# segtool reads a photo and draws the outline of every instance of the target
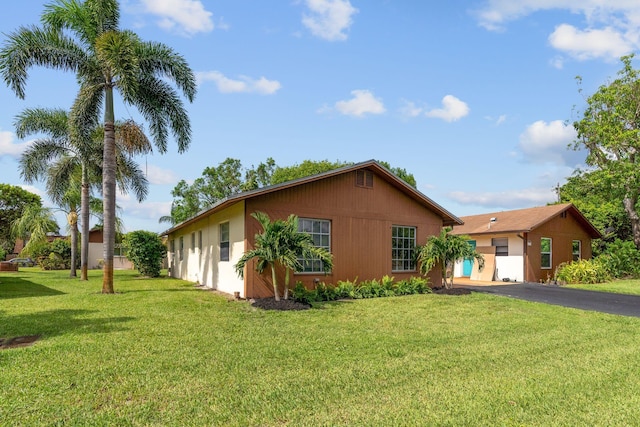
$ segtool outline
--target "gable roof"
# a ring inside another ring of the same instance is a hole
[[[454,234],[474,235],[485,234],[508,233],[529,232],[564,212],[569,212],[576,219],[592,238],[600,238],[601,234],[582,214],[573,204],[569,203],[559,204],[523,209],[497,212],[461,217],[465,224],[455,226],[452,232]]]
[[[369,160],[318,174],[289,181],[282,183],[232,195],[219,201],[190,218],[159,234],[162,236],[166,235],[192,223],[210,214],[217,212],[243,200],[314,182],[358,170],[365,169],[371,171],[379,177],[420,204],[438,214],[443,220],[445,226],[449,225],[462,224],[461,219],[454,215],[394,174],[375,160]]]

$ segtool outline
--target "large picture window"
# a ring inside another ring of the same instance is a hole
[[[220,261],[229,261],[230,257],[230,240],[229,225],[229,221],[224,223],[220,224],[219,228],[220,244]]]
[[[551,269],[552,263],[552,239],[543,237],[541,240],[541,269]]]
[[[330,252],[330,234],[331,224],[329,220],[300,218],[298,224],[298,231],[306,233],[310,235],[313,241],[314,246],[323,248]],[[301,258],[299,260],[303,267],[300,272],[309,273],[324,273],[324,267],[321,260],[313,258]]]
[[[407,226],[392,226],[392,271],[415,271],[415,257],[416,235],[416,228]]]

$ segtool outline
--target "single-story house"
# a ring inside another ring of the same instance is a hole
[[[89,269],[101,269],[102,267],[104,257],[103,234],[102,228],[92,228],[89,233],[88,258],[87,263]],[[116,243],[114,250],[114,269],[123,270],[133,269],[134,265],[127,257],[122,254],[122,249],[121,245]]]
[[[480,274],[487,280],[502,280],[536,282],[545,281],[553,277],[556,267],[562,263],[574,260],[591,258],[591,239],[601,238],[601,234],[572,203],[566,203],[546,206],[460,217],[465,224],[453,226],[453,234],[470,236],[470,244],[485,256],[487,271],[479,273],[470,259],[456,264],[453,277],[470,277],[474,280],[474,274]]]
[[[285,219],[291,214],[298,215],[300,230],[311,234],[316,244],[329,250],[333,257],[334,265],[331,272],[324,273],[319,263],[306,263],[308,268],[293,275],[291,285],[299,281],[311,288],[317,282],[336,283],[341,280],[362,280],[380,279],[386,274],[398,280],[420,275],[414,259],[416,245],[424,244],[429,236],[438,234],[443,226],[461,224],[460,219],[402,180],[375,161],[371,160],[319,174],[230,196],[163,233],[168,239],[168,255],[170,275],[230,294],[237,292],[241,297],[254,298],[273,296],[269,270],[259,275],[255,270],[255,262],[249,262],[245,268],[244,280],[236,274],[234,266],[243,254],[254,247],[254,236],[263,230],[251,214],[258,211],[266,212],[273,219]],[[431,284],[439,284],[440,272],[436,270],[429,274]]]

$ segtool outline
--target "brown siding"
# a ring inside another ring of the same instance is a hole
[[[254,235],[262,230],[259,225],[249,214],[258,211],[266,212],[272,218],[286,218],[290,213],[305,218],[331,220],[331,249],[334,259],[334,270],[329,274],[295,274],[291,280],[291,285],[300,280],[308,287],[312,287],[315,278],[327,283],[335,284],[340,280],[362,280],[379,279],[385,275],[394,276],[396,280],[419,275],[418,271],[406,273],[391,272],[391,231],[393,225],[413,226],[417,227],[417,245],[423,245],[429,236],[439,233],[442,226],[441,217],[391,186],[385,181],[375,176],[373,188],[356,187],[356,171],[268,194],[246,200],[246,249],[253,248]],[[264,297],[273,295],[269,271],[261,277],[255,272],[253,265],[248,265],[244,291],[248,297]],[[429,274],[431,284],[439,284],[440,271],[434,271]],[[280,271],[279,283],[284,283],[284,275]]]
[[[570,262],[572,259],[572,244],[573,240],[581,240],[581,256],[584,260],[592,257],[591,246],[591,237],[569,212],[564,219],[560,214],[527,234],[527,238],[532,244],[526,248],[527,252],[526,263],[526,280],[533,282],[546,281],[549,277],[553,278],[556,269],[562,262]],[[550,269],[541,269],[541,238],[552,238],[552,261]]]

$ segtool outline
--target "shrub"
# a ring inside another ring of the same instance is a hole
[[[609,244],[603,255],[600,255],[597,259],[603,258],[600,260],[605,263],[606,267],[612,276],[616,278],[631,277],[635,278],[640,277],[640,252],[632,241],[627,241],[617,240]]]
[[[335,292],[337,299],[355,298],[356,291],[355,293],[356,284],[354,280],[354,282],[348,281],[338,281],[338,284],[335,289]]]
[[[5,250],[1,246],[0,248],[0,261],[4,261],[6,258],[6,254],[7,254]]]
[[[308,304],[318,301],[317,294],[315,290],[308,290],[301,281],[297,281],[295,287],[291,291],[291,295],[294,300],[301,303]]]
[[[71,266],[71,242],[67,239],[56,239],[50,242],[44,242],[31,246],[29,250],[25,251],[22,251],[21,255],[31,257],[43,270],[60,270],[69,269]]]
[[[604,282],[610,280],[611,276],[606,265],[603,261],[602,256],[589,260],[581,260],[560,264],[556,270],[556,280],[569,284],[586,283],[591,284]]]
[[[141,275],[149,277],[157,277],[160,275],[162,260],[166,253],[166,248],[157,234],[152,232],[139,230],[128,233],[124,236],[123,245],[128,258],[135,266]]]

